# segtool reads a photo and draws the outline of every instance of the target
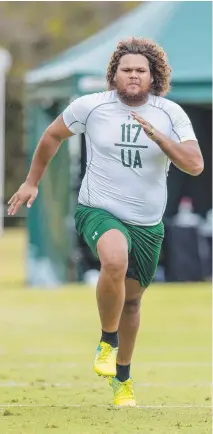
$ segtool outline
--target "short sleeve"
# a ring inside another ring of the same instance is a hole
[[[73,101],[62,113],[64,122],[67,127],[73,134],[77,134],[84,133],[85,131],[85,126],[88,110],[87,104],[87,100],[84,96]]]
[[[183,142],[189,140],[193,140],[197,141],[197,139],[193,129],[193,127],[190,120],[188,116],[182,108],[176,104],[175,105],[175,110],[173,110],[171,114],[172,128],[171,138],[175,141],[178,142]]]

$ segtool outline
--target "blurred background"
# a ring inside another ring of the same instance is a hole
[[[99,266],[82,239],[77,236],[73,218],[80,184],[85,172],[86,159],[84,136],[74,137],[63,145],[49,167],[41,183],[38,197],[30,212],[24,207],[16,217],[7,217],[7,201],[25,179],[34,150],[44,130],[71,101],[79,96],[106,89],[105,75],[110,56],[119,40],[131,36],[150,37],[165,48],[172,71],[172,89],[167,97],[180,104],[190,117],[204,157],[205,169],[199,177],[192,177],[171,166],[168,179],[168,203],[164,218],[166,233],[156,277],[157,282],[182,282],[207,281],[211,279],[212,249],[212,48],[212,3],[207,1],[163,2],[107,1],[97,2],[10,2],[0,2],[0,245],[0,284],[3,288],[7,283],[20,284],[30,286],[55,288],[70,282],[82,282],[94,284],[98,276]]]
[[[210,287],[212,256],[212,73],[212,2],[202,1],[165,2],[83,1],[24,2],[2,1],[0,5],[0,432],[7,434],[42,434],[69,433],[98,434],[132,433],[185,434],[208,434],[212,433],[211,394],[212,353],[211,348],[211,292]],[[93,289],[98,277],[99,266],[83,241],[76,234],[73,218],[80,184],[85,172],[86,159],[84,136],[73,137],[62,146],[43,177],[37,200],[29,211],[24,206],[16,217],[7,217],[7,201],[25,179],[34,150],[44,130],[69,103],[78,96],[106,89],[105,74],[111,55],[119,40],[133,35],[152,38],[166,50],[172,70],[172,88],[168,97],[182,106],[192,121],[204,157],[205,169],[199,177],[190,177],[171,166],[168,179],[168,203],[164,217],[165,236],[155,280],[143,297],[142,310],[142,322],[133,358],[132,371],[139,410],[111,411],[112,393],[107,381],[98,379],[92,369],[95,348],[100,336],[100,323]]]

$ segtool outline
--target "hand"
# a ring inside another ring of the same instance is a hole
[[[152,125],[139,116],[136,112],[132,111],[131,113],[135,120],[136,119],[142,127],[145,133],[148,137],[154,141],[155,141],[155,135],[156,131]]]
[[[16,193],[12,196],[8,203],[10,206],[8,210],[8,215],[15,215],[17,212],[21,207],[21,206],[27,202],[27,206],[29,209],[32,205],[37,196],[38,192],[38,187],[34,185],[32,185],[27,181],[25,181],[20,187]]]

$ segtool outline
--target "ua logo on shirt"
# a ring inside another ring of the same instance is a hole
[[[121,151],[121,161],[124,167],[131,167],[135,168],[137,167],[142,168],[142,163],[140,154],[139,149],[142,148],[148,148],[148,146],[146,145],[137,145],[136,143],[142,128],[141,125],[137,124],[130,124],[126,125],[125,123],[121,125],[122,131],[122,139],[121,143],[115,143],[114,145],[123,148],[119,151]]]
[[[97,238],[98,232],[96,230],[92,236],[92,239],[95,240],[96,236]]]

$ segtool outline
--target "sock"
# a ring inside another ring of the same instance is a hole
[[[103,341],[109,344],[114,348],[118,347],[118,335],[117,331],[113,332],[105,332],[103,329],[102,332],[101,341]]]
[[[116,373],[116,378],[121,382],[123,382],[127,380],[130,376],[130,364],[128,365],[122,365],[116,364],[117,374]]]

